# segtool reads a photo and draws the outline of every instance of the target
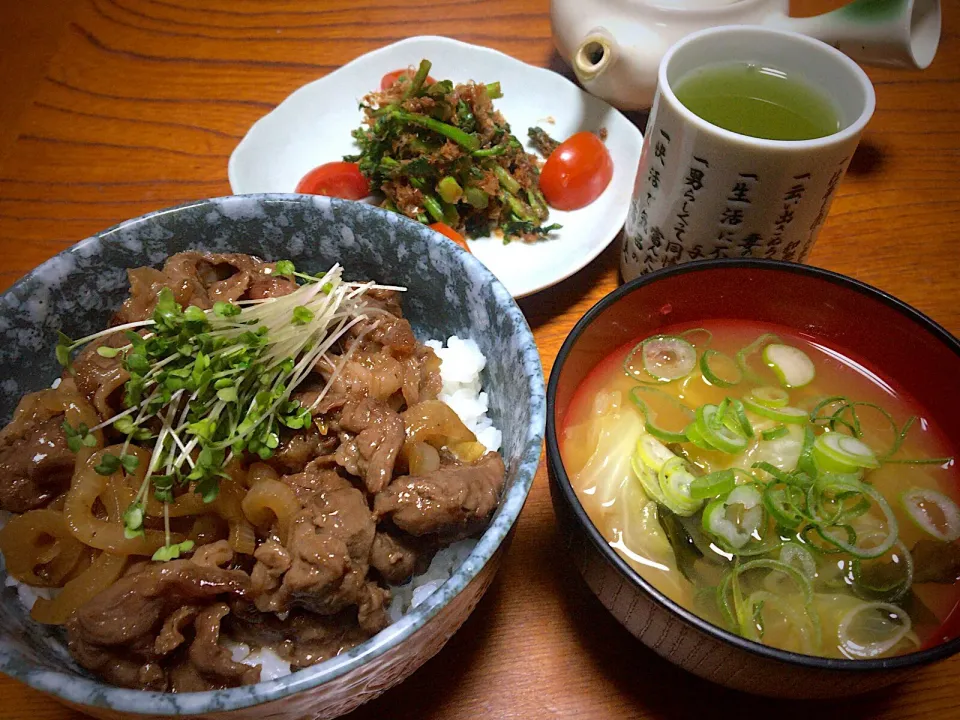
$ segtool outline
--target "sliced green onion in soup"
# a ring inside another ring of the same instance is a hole
[[[758,489],[752,485],[742,485],[735,488],[724,498],[711,502],[703,512],[702,523],[704,531],[719,539],[728,547],[738,550],[748,544],[763,522],[763,511],[762,498]]]
[[[868,659],[882,656],[896,647],[911,629],[911,620],[905,611],[893,604],[881,602],[866,602],[850,610],[840,621],[838,627],[838,638],[841,650],[849,657],[856,659]]]
[[[640,354],[641,369],[647,375],[661,382],[669,382],[689,375],[697,365],[697,352],[691,343],[680,337],[665,335],[656,335],[644,340],[631,350],[624,362],[624,368],[630,375],[641,376],[639,369],[634,369],[635,355]]]
[[[690,496],[695,499],[706,499],[715,498],[728,493],[734,489],[736,485],[735,472],[731,469],[725,469],[695,478],[690,487]]]
[[[690,471],[688,463],[682,458],[675,456],[663,464],[658,474],[660,489],[663,496],[663,504],[676,514],[685,517],[689,517],[695,514],[702,506],[702,500],[695,499],[691,496],[690,487],[696,478]]]
[[[716,449],[706,441],[698,428],[698,423],[694,420],[685,430],[685,434],[689,442],[702,449],[711,451]]]
[[[655,473],[659,473],[664,464],[668,461],[678,457],[661,442],[650,434],[644,434],[638,439],[635,453],[644,464],[652,469]]]
[[[763,504],[772,518],[776,521],[777,525],[788,530],[794,530],[798,528],[808,519],[806,513],[806,495],[802,489],[795,485],[778,482],[771,482],[763,490]]]
[[[870,498],[883,513],[885,521],[884,533],[868,533],[859,538],[850,525],[842,522],[831,525],[821,525],[816,527],[817,533],[822,539],[856,558],[874,558],[884,555],[896,542],[898,535],[898,524],[891,507],[879,492],[867,483],[858,482],[855,489]]]
[[[741,635],[753,641],[769,644],[768,640],[771,611],[779,614],[783,621],[792,626],[799,635],[800,645],[796,650],[809,654],[815,654],[820,646],[814,643],[817,633],[811,619],[812,608],[800,607],[788,597],[765,590],[756,590],[744,600],[745,609],[743,616],[749,620],[741,625]]]
[[[761,416],[781,423],[804,424],[809,421],[809,417],[808,413],[798,408],[789,406],[777,407],[772,407],[761,403],[757,401],[750,395],[743,397],[742,402],[747,410]]]
[[[738,384],[743,380],[744,374],[734,360],[724,353],[711,349],[705,349],[701,355],[699,364],[702,375],[711,385],[722,388],[729,388]]]
[[[743,451],[747,445],[747,438],[732,430],[721,422],[716,421],[717,414],[719,409],[717,405],[706,404],[697,409],[696,413],[697,417],[696,425],[700,435],[706,443],[716,449],[729,454],[735,454]]]
[[[880,463],[872,449],[862,441],[844,433],[831,431],[822,434],[816,438],[813,448],[814,459],[821,468],[831,471],[840,472],[850,472],[859,468],[873,469],[879,467]]]
[[[770,441],[775,440],[789,434],[789,429],[784,424],[780,424],[772,428],[768,429],[761,432],[761,437],[763,440]]]
[[[786,543],[781,547],[780,554],[780,561],[786,565],[793,567],[803,574],[809,581],[813,582],[816,577],[817,573],[816,561],[809,549],[800,543],[791,541]]]
[[[662,427],[657,424],[657,413],[649,407],[648,403],[643,399],[642,394],[662,398],[679,410],[685,415],[687,424],[695,418],[694,411],[672,396],[653,387],[637,386],[630,390],[630,400],[644,417],[646,431],[658,439],[667,442],[687,442],[687,437],[683,429],[679,430],[673,430]]]
[[[750,396],[753,401],[767,407],[774,408],[781,408],[789,405],[789,394],[783,389],[770,386],[762,386],[752,390]]]
[[[901,495],[901,502],[910,519],[921,529],[930,535],[944,542],[952,542],[960,538],[960,509],[954,501],[943,493],[932,489],[915,487],[908,490]]]
[[[694,328],[678,333],[678,336],[688,341],[696,348],[704,348],[708,347],[712,340],[713,334],[708,330],[704,328]]]
[[[856,558],[851,562],[855,593],[867,600],[893,602],[898,601],[910,591],[914,576],[914,563],[913,556],[902,540],[898,539],[891,549],[889,558],[884,557],[865,559]]]
[[[746,379],[756,382],[763,382],[762,378],[749,365],[752,355],[762,350],[768,343],[781,343],[781,339],[776,334],[765,333],[746,346],[736,353],[736,361]]]
[[[747,572],[764,569],[784,574],[792,580],[800,592],[810,633],[809,640],[809,648],[803,651],[815,654],[820,651],[822,635],[819,616],[813,606],[814,595],[812,585],[808,577],[790,564],[771,559],[756,559],[734,567],[723,578],[718,589],[718,600],[722,614],[728,621],[735,620],[731,625],[744,634],[745,608],[740,608],[742,612],[731,612],[728,597],[733,589],[734,605],[740,605],[744,602],[737,603],[739,592],[739,576]]]
[[[633,471],[647,495],[650,499],[660,504],[664,503],[663,493],[660,488],[658,473],[644,463],[644,462],[636,451],[631,458],[631,466]]]
[[[798,348],[780,343],[770,343],[764,347],[762,354],[764,362],[774,373],[782,385],[787,388],[796,388],[803,387],[812,382],[815,376],[815,367],[808,355]]]

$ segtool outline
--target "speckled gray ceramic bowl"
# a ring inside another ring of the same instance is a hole
[[[277,680],[231,690],[176,695],[119,689],[99,682],[73,664],[58,632],[32,622],[12,589],[4,589],[0,602],[0,667],[2,671],[81,710],[103,718],[183,715],[210,718],[332,718],[347,712],[399,682],[434,655],[465,620],[490,583],[505,550],[509,533],[526,499],[539,460],[545,419],[544,383],[537,349],[524,317],[506,289],[472,256],[417,223],[363,204],[299,195],[254,195],[207,200],[149,214],[87,239],[35,269],[0,298],[0,420],[6,423],[22,393],[47,387],[59,372],[53,353],[59,327],[75,338],[102,327],[127,293],[126,268],[160,264],[170,254],[189,249],[251,253],[267,259],[291,258],[299,267],[315,271],[341,261],[349,279],[372,279],[407,286],[403,307],[420,338],[445,338],[454,334],[475,339],[488,360],[482,379],[490,400],[490,415],[503,434],[502,454],[508,469],[506,489],[500,507],[473,552],[445,584],[418,607],[373,638],[342,656]]]

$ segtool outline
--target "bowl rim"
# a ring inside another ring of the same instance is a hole
[[[351,651],[276,679],[230,689],[176,694],[116,687],[93,677],[78,676],[66,671],[41,669],[12,646],[0,647],[0,671],[76,707],[90,706],[134,715],[173,716],[228,712],[271,702],[320,686],[358,668],[394,648],[420,630],[471,583],[509,535],[529,495],[539,463],[543,444],[546,411],[544,377],[539,353],[531,329],[517,303],[500,281],[475,257],[418,222],[365,203],[304,194],[258,193],[224,196],[182,203],[128,219],[72,245],[34,268],[0,295],[0,300],[23,285],[35,273],[50,268],[67,253],[91,254],[118,232],[146,224],[160,216],[192,209],[225,209],[224,216],[231,219],[251,203],[257,205],[315,206],[328,219],[336,208],[359,206],[358,212],[376,214],[423,236],[430,243],[443,247],[478,280],[491,287],[500,311],[511,316],[521,337],[521,352],[518,357],[527,381],[531,417],[522,440],[514,484],[503,494],[498,511],[469,555],[442,586],[443,592],[434,592],[417,607]]]
[[[715,640],[732,645],[750,654],[792,665],[821,670],[833,670],[856,673],[917,667],[960,653],[960,636],[930,648],[890,658],[857,660],[819,657],[770,647],[734,634],[682,607],[662,593],[635,570],[613,549],[590,519],[573,489],[561,459],[554,411],[559,378],[569,354],[585,330],[607,309],[639,288],[666,278],[708,270],[749,269],[803,275],[833,283],[875,299],[897,311],[941,341],[960,358],[960,341],[934,320],[897,298],[866,283],[835,272],[807,265],[778,260],[752,259],[716,259],[696,261],[661,269],[626,282],[601,299],[578,321],[565,340],[554,362],[547,388],[546,454],[552,482],[557,486],[580,526],[602,558],[657,605],[680,618]]]

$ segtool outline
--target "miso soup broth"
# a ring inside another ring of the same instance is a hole
[[[701,326],[677,326],[627,344],[604,359],[578,387],[561,432],[561,455],[575,492],[597,528],[629,565],[668,597],[711,622],[759,643],[811,655],[857,659],[890,657],[946,640],[943,625],[960,600],[960,515],[955,451],[917,404],[886,377],[839,351],[781,327],[737,321],[712,321]]]

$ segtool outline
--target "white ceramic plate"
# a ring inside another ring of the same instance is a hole
[[[500,52],[445,38],[428,36],[408,39],[364,55],[326,76],[299,88],[272,111],[255,123],[234,151],[229,162],[229,180],[234,194],[292,192],[300,179],[314,166],[357,152],[350,132],[361,124],[358,101],[368,92],[378,88],[382,75],[398,68],[417,65],[423,57],[433,62],[432,77],[456,81],[500,82],[504,97],[494,102],[520,140],[526,143],[527,128],[538,124],[560,141],[577,131],[607,129],[606,144],[614,161],[613,179],[601,197],[585,208],[571,212],[551,210],[549,221],[564,225],[548,239],[529,244],[516,241],[505,245],[501,238],[491,237],[469,241],[471,251],[498,277],[516,298],[528,295],[569,277],[596,257],[616,235],[626,220],[642,143],[641,133],[627,118],[606,103],[586,93],[559,74],[523,63]]]

